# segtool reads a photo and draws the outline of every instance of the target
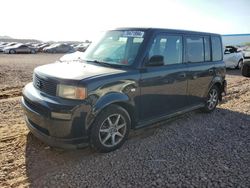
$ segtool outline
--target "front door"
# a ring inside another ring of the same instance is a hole
[[[182,40],[182,35],[177,35],[159,34],[155,36],[148,53],[148,59],[156,55],[159,56],[159,55],[164,57],[164,65],[160,66],[145,66],[144,70],[141,74],[141,78],[139,83],[141,88],[140,107],[140,119],[141,121],[158,117],[170,114],[179,110],[187,106],[187,68],[186,64],[183,64],[182,57],[182,47],[183,49]]]

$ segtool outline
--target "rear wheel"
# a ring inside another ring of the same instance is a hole
[[[11,54],[15,54],[17,52],[14,50],[10,50],[9,53]]]
[[[91,147],[100,152],[108,152],[112,151],[121,147],[127,138],[130,130],[131,123],[129,115],[127,111],[121,107],[116,105],[110,105],[110,106],[104,109],[96,119],[91,130],[91,134],[90,139]]]
[[[238,69],[241,69],[243,65],[243,60],[242,59],[240,60],[239,61],[236,67],[234,68]]]
[[[206,103],[204,108],[202,109],[204,113],[205,112],[212,112],[216,107],[218,103],[219,97],[219,91],[218,87],[214,85],[210,90],[209,89],[208,95],[206,99]]]
[[[31,54],[35,54],[37,52],[35,50],[31,50]]]

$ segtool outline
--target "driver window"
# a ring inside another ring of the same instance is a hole
[[[149,53],[149,60],[152,56],[159,55],[160,55],[164,57],[164,65],[175,64],[183,63],[182,62],[182,38],[181,36],[167,35],[160,35],[156,36],[151,46]]]

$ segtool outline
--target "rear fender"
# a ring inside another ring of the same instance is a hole
[[[213,86],[216,85],[219,87],[220,92],[219,96],[219,100],[222,100],[222,92],[224,92],[224,79],[222,77],[218,76],[216,76],[210,83],[210,84],[206,92],[204,97],[205,97],[209,94],[208,93]]]

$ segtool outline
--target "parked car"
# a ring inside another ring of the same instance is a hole
[[[243,55],[242,51],[238,50],[239,49],[233,46],[226,46],[224,52],[224,61],[225,63],[227,68],[235,68],[237,69],[242,67],[244,58]]]
[[[0,46],[0,52],[3,52],[3,49],[6,47],[13,46],[17,44],[16,42],[9,42],[11,43],[5,42],[7,43],[2,43]]]
[[[36,49],[35,49],[31,47],[26,46],[28,45],[20,44],[16,44],[16,45],[5,47],[3,50],[3,52],[8,54],[23,53],[29,53],[34,54],[36,53]]]
[[[44,43],[40,44],[36,46],[38,50],[38,52],[43,52],[44,51],[44,47],[45,48],[51,45],[52,44],[47,43]]]
[[[245,48],[244,47],[243,54],[245,60],[246,58],[246,60],[250,59],[250,46],[249,46]]]
[[[76,51],[85,52],[89,46],[91,44],[89,43],[84,43],[80,44],[74,47]]]
[[[241,70],[242,75],[246,77],[250,77],[250,59],[246,59],[246,61],[245,59],[242,67]]]
[[[44,48],[43,51],[49,53],[70,53],[75,52],[75,49],[71,46],[67,44],[53,44],[49,46]]]
[[[221,36],[217,34],[167,29],[120,28],[115,30],[107,31],[103,38],[84,53],[84,57],[80,56],[77,62],[71,63],[67,60],[38,67],[34,70],[33,83],[27,84],[23,90],[22,105],[26,114],[25,118],[29,129],[33,134],[44,142],[55,147],[72,148],[78,148],[90,143],[91,147],[101,152],[109,152],[121,147],[127,138],[130,130],[144,127],[165,119],[196,109],[201,109],[205,112],[212,112],[216,107],[218,102],[226,92],[225,67],[223,60],[223,54]]]

